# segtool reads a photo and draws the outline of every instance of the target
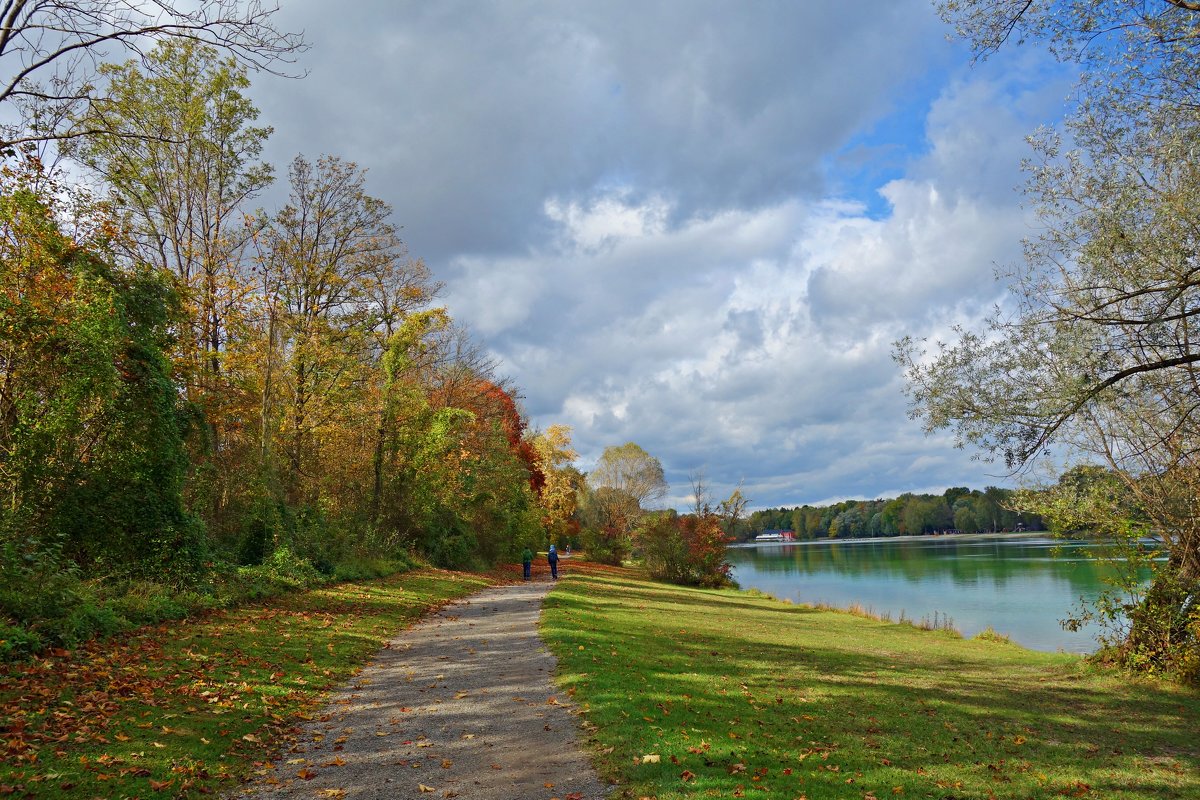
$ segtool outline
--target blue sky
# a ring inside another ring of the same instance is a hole
[[[412,255],[423,258],[446,287],[441,299],[521,389],[533,425],[569,424],[586,471],[606,446],[634,440],[662,461],[673,489],[668,504],[687,505],[688,474],[700,469],[722,497],[740,482],[755,508],[1007,483],[1000,470],[953,448],[946,437],[927,437],[907,416],[902,377],[889,355],[899,336],[945,337],[954,324],[971,324],[1005,295],[995,271],[1020,257],[1020,239],[1037,231],[1019,193],[1026,134],[1060,118],[1071,81],[1035,51],[1016,48],[974,66],[925,1],[872,4],[676,0],[669,2],[354,2],[332,16],[319,0],[285,0],[280,25],[304,30],[313,48],[302,56],[303,81],[259,76],[252,94],[275,131],[267,155],[281,169],[296,153],[339,155],[369,169],[369,190],[393,205]]]

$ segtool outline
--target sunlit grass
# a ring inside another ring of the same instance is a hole
[[[648,582],[633,571],[577,566],[549,597],[541,625],[560,661],[558,680],[584,709],[594,755],[606,777],[620,782],[623,797],[862,798],[1180,798],[1200,798],[1200,696],[1194,691],[1093,669],[1077,656],[1034,652],[988,637],[964,640],[954,631],[920,629],[867,616],[795,606],[749,593],[687,589]]]

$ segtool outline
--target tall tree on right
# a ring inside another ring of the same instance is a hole
[[[1025,242],[1025,260],[1012,274],[1013,301],[978,330],[958,330],[957,340],[928,351],[911,338],[897,343],[897,359],[906,367],[914,413],[930,430],[953,428],[958,440],[1017,470],[1035,463],[1051,447],[1078,460],[1105,463],[1122,487],[1116,502],[1062,503],[1061,486],[1025,498],[1053,523],[1128,535],[1157,534],[1166,545],[1167,561],[1156,564],[1152,586],[1122,609],[1128,621],[1117,650],[1131,663],[1200,675],[1200,342],[1195,329],[1200,313],[1200,215],[1200,4],[1183,0],[1091,2],[1087,0],[947,0],[939,9],[982,58],[1009,42],[1040,41],[1060,60],[1081,65],[1083,73],[1064,137],[1047,130],[1036,134],[1028,187],[1045,232]],[[1080,519],[1081,506],[1095,518]]]

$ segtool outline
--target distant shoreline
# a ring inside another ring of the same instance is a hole
[[[790,546],[841,543],[863,543],[932,540],[994,539],[1007,538],[1055,538],[1050,531],[1026,531],[1022,532],[999,532],[907,535],[860,538],[827,538],[803,540],[762,542],[740,542],[727,545],[731,548]]]

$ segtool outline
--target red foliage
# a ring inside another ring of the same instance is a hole
[[[478,406],[473,409],[482,419],[498,421],[506,435],[511,450],[525,465],[529,474],[530,488],[539,496],[545,484],[546,479],[537,454],[532,444],[525,436],[527,424],[521,415],[511,394],[506,390],[493,382],[481,380],[478,384]]]

